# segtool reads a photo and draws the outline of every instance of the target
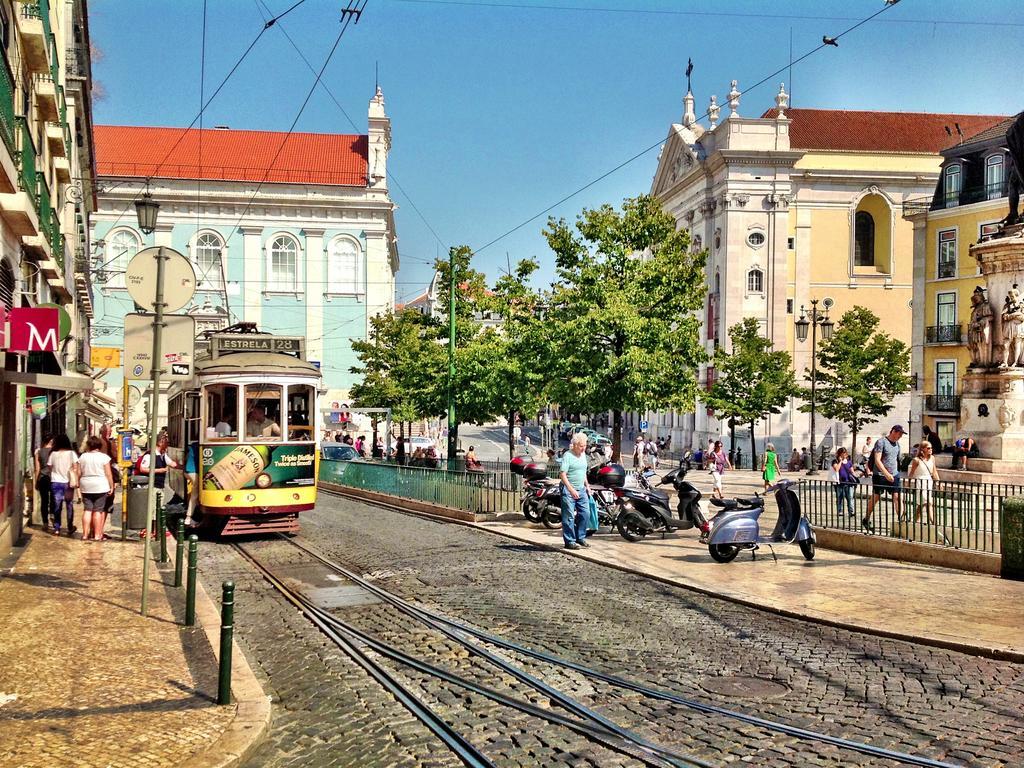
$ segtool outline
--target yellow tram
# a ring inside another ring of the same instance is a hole
[[[321,378],[319,369],[304,359],[304,339],[258,333],[246,324],[244,333],[223,332],[210,336],[208,354],[198,357],[192,379],[175,383],[169,391],[168,424],[171,457],[180,463],[181,470],[168,473],[172,489],[195,508],[194,516],[203,527],[228,535],[262,532],[298,532],[298,512],[314,508],[316,502],[320,428],[317,401]]]

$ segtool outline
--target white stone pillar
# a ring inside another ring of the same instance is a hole
[[[154,232],[154,244],[157,246],[172,247],[172,234],[174,223],[162,223],[158,222]]]
[[[262,317],[262,289],[264,284],[265,262],[261,240],[264,227],[256,226],[243,226],[239,228],[243,238],[243,260],[244,268],[242,286],[242,300],[243,308],[239,315],[243,320],[256,323],[258,327]]]
[[[327,285],[327,267],[323,241],[324,229],[306,228],[302,230],[305,240],[305,272],[306,282],[305,293],[306,315],[306,349],[307,359],[320,361],[324,359],[323,319],[324,295]]]

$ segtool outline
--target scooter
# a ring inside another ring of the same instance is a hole
[[[616,523],[622,537],[631,542],[640,541],[650,533],[661,532],[663,537],[665,533],[697,527],[702,531],[702,540],[709,530],[707,522],[700,510],[701,492],[684,478],[691,467],[685,457],[678,467],[664,475],[658,485],[673,485],[678,495],[677,511],[678,517],[673,517],[667,493],[656,488],[646,490],[639,488],[621,488],[616,491],[622,510]]]
[[[710,522],[711,529],[708,545],[710,555],[716,562],[727,563],[733,560],[742,549],[750,549],[754,554],[762,542],[768,546],[775,560],[777,560],[772,543],[797,543],[805,559],[809,561],[814,559],[816,538],[810,523],[801,513],[799,498],[791,487],[798,484],[791,480],[782,480],[767,489],[765,493],[774,492],[778,508],[778,520],[770,537],[760,537],[758,519],[764,510],[764,498],[758,494],[751,498],[711,499],[711,504],[722,509]]]
[[[621,465],[612,463],[599,450],[590,453],[590,458],[594,461],[588,469],[587,478],[597,510],[599,526],[608,526],[615,529],[620,509],[617,498],[616,486],[624,483],[625,471]],[[537,491],[535,496],[544,504],[540,519],[547,528],[554,529],[561,527],[561,486],[556,480],[554,485]]]

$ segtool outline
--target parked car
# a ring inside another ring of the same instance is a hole
[[[360,456],[353,446],[345,444],[322,444],[321,449],[321,459],[332,461],[352,461],[361,460]]]

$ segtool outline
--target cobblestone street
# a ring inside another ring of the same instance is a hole
[[[956,764],[989,767],[1019,765],[1024,755],[1024,667],[786,619],[457,525],[439,523],[323,494],[316,511],[305,515],[298,541],[363,574],[390,591],[520,643],[691,698],[813,730]],[[229,544],[206,542],[201,548],[201,574],[209,591],[229,577],[237,583],[236,635],[275,705],[269,736],[249,762],[250,766],[436,766],[461,764],[443,744],[271,588]],[[797,739],[721,716],[711,716],[598,684],[579,675],[508,654],[518,664],[615,721],[656,742],[713,763],[773,766],[898,764],[838,747]],[[396,667],[401,677],[497,765],[635,765],[630,758],[577,735]],[[462,649],[350,586],[340,590],[306,555],[280,539],[242,542],[245,549],[358,627],[462,674],[483,675],[481,664]],[[740,685],[727,696],[709,690],[735,676],[776,683],[762,691]],[[492,671],[489,684],[522,698],[539,698]]]

